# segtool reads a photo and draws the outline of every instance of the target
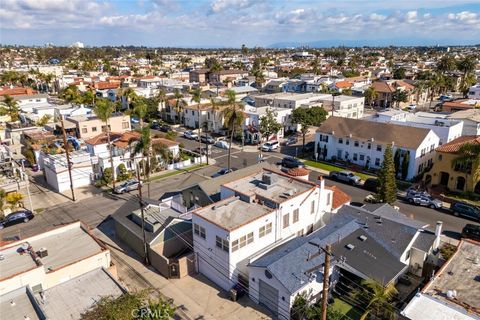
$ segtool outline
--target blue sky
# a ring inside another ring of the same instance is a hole
[[[462,1],[458,0],[336,0],[166,0],[1,0],[0,13],[0,44],[40,45],[50,42],[59,45],[68,45],[78,41],[90,46],[103,45],[135,45],[156,46],[215,47],[266,46],[276,43],[291,43],[306,44],[318,41],[327,44],[337,44],[348,43],[417,45],[448,44],[469,44],[480,43],[480,0]]]

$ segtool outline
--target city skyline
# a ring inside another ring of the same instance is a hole
[[[81,1],[47,0],[43,1],[21,0],[4,0],[0,9],[0,44],[39,45],[50,43],[57,45],[69,45],[78,41],[88,46],[119,45],[142,45],[152,47],[239,47],[243,44],[248,46],[277,47],[308,45],[315,47],[325,47],[339,45],[355,46],[368,45],[470,45],[479,43],[480,23],[480,1],[404,1],[397,3],[386,3],[374,0],[329,2],[321,0],[315,1],[289,1],[215,0],[181,1],[166,0],[138,1],[101,1],[93,0]]]

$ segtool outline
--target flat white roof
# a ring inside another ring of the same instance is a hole
[[[427,295],[421,294],[417,294],[410,302],[402,312],[405,316],[412,320],[465,320],[480,319],[480,318],[472,314],[467,314],[464,310],[462,311],[439,301]]]
[[[44,318],[41,310],[37,312],[34,306],[35,304],[34,297],[28,292],[26,287],[22,287],[20,288],[0,296],[0,315],[2,319],[9,320],[23,320],[27,319],[34,320],[43,320]]]

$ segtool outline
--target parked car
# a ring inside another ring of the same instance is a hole
[[[418,107],[417,106],[416,104],[411,104],[407,107],[409,111],[410,110],[414,110]]]
[[[213,144],[215,143],[215,140],[210,136],[206,135],[202,135],[200,138],[200,139],[202,143]]]
[[[439,98],[439,100],[445,102],[452,101],[454,100],[452,95],[448,94],[442,94]]]
[[[376,193],[378,188],[379,182],[378,184],[378,179],[374,178],[369,178],[367,179],[366,179],[363,185],[363,188],[368,191]]]
[[[0,229],[20,223],[25,223],[29,221],[34,218],[34,216],[32,212],[28,210],[20,210],[22,211],[18,211],[11,213],[6,217],[2,220],[0,222]]]
[[[451,205],[450,210],[455,216],[461,216],[475,220],[480,222],[480,207],[465,203],[461,202],[456,202]]]
[[[115,187],[114,192],[118,194],[120,194],[128,192],[135,190],[137,190],[140,184],[139,184],[138,180],[134,179],[130,180],[129,180]]]
[[[462,229],[461,237],[462,235],[462,238],[466,238],[478,241],[480,241],[480,225],[468,224]]]
[[[138,124],[140,121],[138,118],[132,117],[131,118],[131,123],[133,123]]]
[[[262,145],[261,150],[265,152],[270,152],[278,148],[279,146],[279,145],[278,141],[268,141],[270,142],[266,142]]]
[[[158,130],[162,131],[163,132],[170,132],[174,130],[171,128],[172,127],[166,124],[162,124],[164,125],[160,125]]]
[[[160,130],[161,125],[159,124],[161,123],[159,123],[155,121],[156,122],[151,123],[150,128],[154,130]]]
[[[292,157],[284,157],[280,163],[283,167],[288,168],[294,168],[303,167],[305,166],[304,163],[297,159]]]
[[[303,152],[308,153],[314,152],[315,148],[315,142],[311,141],[311,142],[306,143],[304,148],[303,151]]]
[[[406,198],[409,203],[422,206],[425,206],[429,207],[433,209],[438,209],[442,208],[443,204],[441,200],[433,198],[432,196],[425,192],[408,192]]]
[[[284,142],[284,145],[287,146],[297,143],[297,141],[298,141],[296,136],[292,136],[288,137]]]
[[[369,203],[375,204],[377,203],[381,203],[382,201],[378,199],[376,195],[374,194],[369,194],[364,198],[364,202]]]
[[[215,142],[214,146],[222,149],[229,149],[229,145],[226,141],[222,140],[218,140],[220,141]]]
[[[340,181],[354,185],[359,185],[361,182],[361,178],[353,174],[352,172],[348,171],[331,171],[329,175],[330,178],[334,180]]]
[[[221,176],[232,172],[238,170],[235,168],[229,168],[231,169],[225,168],[223,168],[216,173],[211,176],[213,178]]]
[[[198,135],[195,133],[191,131],[185,131],[183,135],[184,138],[191,140],[198,140]]]
[[[207,154],[207,148],[203,147],[199,148],[199,146],[192,151],[198,154],[205,155]],[[208,154],[210,157],[211,153],[211,151],[209,148],[208,150]]]

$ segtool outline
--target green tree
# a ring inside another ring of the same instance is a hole
[[[229,106],[223,112],[224,122],[226,126],[229,130],[230,134],[227,165],[227,169],[231,169],[231,153],[233,138],[235,133],[235,129],[241,126],[244,118],[243,109],[242,105],[237,104],[236,99],[236,92],[232,90],[228,90],[224,93],[227,98],[227,102]]]
[[[78,89],[75,85],[69,85],[68,87],[64,89],[61,95],[62,98],[68,102],[73,103],[77,103],[75,104],[81,103],[81,95]]]
[[[394,155],[394,162],[395,172],[395,176],[399,176],[398,175],[400,171],[401,159],[401,150],[397,148]]]
[[[3,209],[5,205],[6,199],[5,200],[6,194],[5,190],[0,188],[0,210],[3,214]]]
[[[94,105],[95,101],[95,93],[94,89],[90,89],[81,94],[80,98],[81,102],[87,105]]]
[[[291,117],[291,122],[301,126],[300,131],[302,134],[302,151],[305,147],[305,138],[310,126],[318,126],[326,119],[327,113],[322,107],[314,107],[310,108],[298,108],[293,111]]]
[[[452,163],[452,167],[457,171],[465,173],[466,176],[467,185],[468,183],[470,174],[473,181],[473,186],[475,186],[476,182],[480,180],[480,144],[468,143],[464,143],[459,149],[458,153],[458,157],[454,159]],[[468,184],[466,187],[468,191]]]
[[[36,125],[40,127],[42,127],[44,126],[51,120],[52,116],[48,114],[43,115],[37,122]]]
[[[457,63],[455,59],[452,55],[448,54],[442,57],[438,62],[437,60],[436,70],[439,72],[443,73],[456,70],[457,64]]]
[[[157,155],[161,157],[162,159],[163,168],[166,169],[171,160],[172,160],[173,156],[171,152],[165,144],[159,143],[153,143],[152,145],[152,149],[154,157],[155,159]]]
[[[406,91],[404,90],[396,89],[392,94],[392,104],[396,104],[397,109],[398,108],[400,104],[400,102],[407,102],[408,100],[408,95]]]
[[[397,190],[395,178],[395,166],[394,164],[392,146],[387,144],[384,154],[384,159],[381,167],[378,173],[378,198],[384,202],[392,205],[396,200],[396,196]]]
[[[400,68],[396,68],[393,72],[394,79],[403,79],[405,78],[405,74],[406,72],[405,68],[401,67]]]
[[[410,153],[409,151],[405,151],[403,157],[401,167],[401,174],[402,180],[405,180],[407,178],[409,165],[410,163]]]
[[[277,114],[269,108],[266,110],[266,114],[261,117],[260,116],[259,130],[263,137],[265,137],[267,141],[268,141],[271,135],[274,134],[278,133],[278,131],[282,129],[283,125],[277,122],[276,117]]]
[[[174,316],[175,308],[171,303],[162,298],[154,299],[150,298],[148,292],[144,291],[139,292],[125,293],[116,299],[110,296],[101,298],[93,307],[81,315],[81,320],[129,320],[133,319],[156,320],[169,320]]]
[[[148,107],[147,104],[143,98],[137,98],[133,103],[134,108],[133,109],[133,114],[135,115],[139,118],[140,128],[144,128],[144,120],[147,115],[148,111]]]
[[[141,136],[139,141],[134,141],[134,148],[131,154],[132,160],[137,154],[141,154],[143,159],[142,163],[143,167],[142,169],[145,181],[148,182],[150,179],[150,175],[152,171],[150,159],[151,157],[151,145],[152,141],[150,128],[144,126],[141,130]],[[150,184],[147,184],[148,190],[147,188],[148,197],[150,197]]]
[[[127,180],[131,178],[131,176],[128,171],[125,165],[126,164],[121,163],[118,167],[119,174],[118,175],[117,181],[123,181]]]
[[[20,116],[20,108],[18,107],[18,103],[14,99],[14,98],[9,95],[4,95],[4,99],[2,103],[2,105],[0,105],[0,115],[9,115],[12,122],[15,122],[19,120]]]
[[[374,87],[370,87],[365,90],[364,94],[366,105],[367,103],[370,107],[378,97],[378,93],[375,89]]]
[[[124,97],[127,103],[127,108],[130,109],[131,107],[131,105],[138,97],[134,89],[129,87],[127,88],[125,88],[118,91],[117,94],[118,97]]]
[[[177,117],[181,124],[182,122],[183,124],[182,116],[184,104],[185,105],[187,104],[185,100],[184,99],[183,100],[184,96],[178,89],[175,89],[174,92],[175,103],[174,110],[176,113],[174,122],[176,123],[176,121]]]
[[[109,152],[110,161],[112,176],[112,180],[113,188],[115,188],[115,181],[113,173],[115,169],[114,166],[113,159],[112,146],[111,141],[109,120],[113,113],[114,109],[114,105],[110,100],[104,99],[97,100],[93,110],[94,114],[102,121],[105,123],[105,132],[107,137],[107,141]]]
[[[391,283],[385,286],[373,280],[362,280],[362,288],[359,288],[353,292],[354,298],[359,301],[365,301],[365,297],[369,300],[364,308],[364,312],[360,319],[361,320],[370,319],[372,315],[376,319],[389,320],[393,320],[397,319],[396,309],[393,304],[393,300],[398,293],[393,283]]]

